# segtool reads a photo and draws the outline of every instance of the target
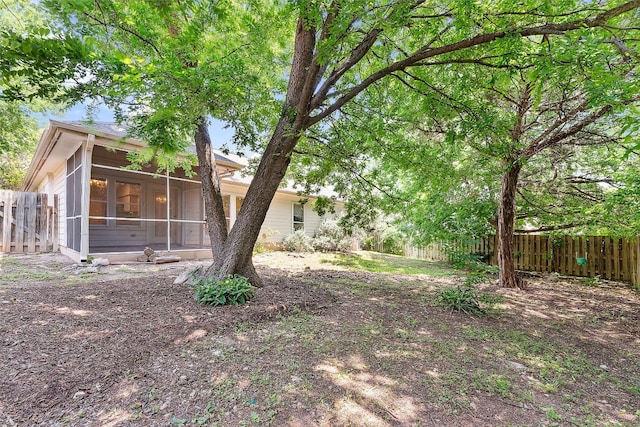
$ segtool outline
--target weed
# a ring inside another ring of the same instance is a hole
[[[600,277],[597,275],[593,277],[585,277],[581,279],[580,279],[583,285],[588,286],[594,286],[599,284],[600,282]]]
[[[230,275],[221,280],[213,278],[203,278],[195,284],[195,300],[206,305],[216,306],[221,305],[238,305],[243,304],[252,297],[254,288],[246,277],[235,275]]]
[[[546,410],[546,415],[549,420],[554,421],[561,421],[562,419],[561,415],[558,414],[553,407],[548,407]]]
[[[512,386],[510,381],[502,375],[494,374],[488,375],[488,373],[481,369],[479,369],[472,375],[473,385],[476,389],[483,389],[492,394],[498,394],[505,398],[509,396],[511,393]]]
[[[255,374],[251,375],[250,379],[253,384],[257,384],[263,386],[267,386],[271,385],[271,378],[269,374],[268,373],[263,375]]]
[[[503,397],[507,397],[510,393],[511,389],[511,383],[507,379],[500,375],[493,375],[488,378],[487,383],[486,382],[487,390],[491,393],[495,393],[499,394]]]
[[[637,385],[634,385],[626,387],[626,390],[632,394],[640,397],[640,384],[635,384]]]
[[[418,322],[417,319],[410,317],[406,316],[404,319],[405,324],[410,327],[416,327]]]
[[[216,409],[212,401],[209,401],[205,409],[205,413],[201,415],[196,415],[192,420],[192,422],[198,425],[208,425],[209,422],[215,413]]]
[[[403,341],[407,341],[411,339],[412,337],[410,332],[404,329],[401,329],[399,328],[395,330],[395,332]]]

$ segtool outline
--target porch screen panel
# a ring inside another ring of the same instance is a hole
[[[183,227],[183,245],[201,247],[204,243],[204,228],[203,224],[197,221],[203,221],[203,202],[202,191],[200,185],[192,183],[186,183],[182,193],[183,199],[183,215],[186,222]]]
[[[67,248],[80,252],[81,228],[81,202],[82,180],[82,152],[80,147],[67,161],[66,190],[66,224]]]

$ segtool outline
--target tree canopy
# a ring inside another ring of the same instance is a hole
[[[444,187],[442,192],[479,218],[488,211],[495,188],[472,174],[484,166],[495,167],[486,155],[506,152],[513,147],[504,130],[513,128],[513,113],[494,113],[498,104],[486,94],[494,86],[506,93],[517,74],[537,72],[544,78],[544,63],[551,55],[554,62],[576,67],[596,67],[588,83],[595,95],[606,81],[607,64],[604,46],[631,61],[637,60],[637,25],[640,0],[599,2],[501,1],[497,2],[319,1],[272,2],[196,1],[164,2],[100,0],[43,2],[58,19],[53,26],[32,25],[28,31],[5,31],[0,39],[8,53],[0,62],[5,82],[20,74],[42,77],[25,85],[16,84],[7,91],[15,97],[62,93],[65,99],[100,98],[125,107],[120,114],[137,123],[136,131],[157,149],[170,152],[180,151],[193,136],[197,147],[203,179],[214,262],[212,269],[221,274],[241,273],[258,282],[249,255],[271,200],[286,173],[292,156],[312,155],[323,160],[317,168],[307,164],[297,170],[297,174],[316,172],[314,180],[322,179],[335,164],[343,165],[358,182],[375,184],[377,192],[395,197],[397,206],[434,204],[436,189],[429,195],[417,192],[424,177],[439,175],[433,183]],[[233,229],[227,235],[214,168],[209,168],[209,138],[203,123],[210,114],[237,127],[239,141],[263,148],[261,160]],[[453,228],[466,227],[467,215],[449,216]],[[487,205],[468,203],[463,194],[477,194]],[[496,70],[477,77],[474,70]],[[606,91],[593,99],[607,99]],[[465,179],[464,185],[456,185],[456,178]],[[433,171],[438,164],[444,166],[438,174]],[[377,162],[369,161],[372,152]]]
[[[40,134],[39,124],[36,115],[41,114],[59,107],[48,99],[35,97],[32,91],[24,89],[40,78],[46,80],[42,75],[30,74],[27,66],[22,69],[18,67],[10,73],[6,73],[6,69],[0,67],[0,188],[7,189],[18,189],[26,172]],[[9,45],[21,50],[29,50],[29,45],[21,46],[20,40],[13,36],[25,31],[27,27],[33,23],[44,26],[45,20],[33,3],[25,0],[4,0],[0,15],[0,30],[3,56],[10,57],[11,53],[5,52],[4,47]],[[21,55],[13,59],[28,59]],[[60,80],[56,79],[55,87],[59,85]],[[17,86],[26,90],[16,91]]]

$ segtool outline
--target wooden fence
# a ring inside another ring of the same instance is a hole
[[[638,263],[640,259],[638,252],[639,238],[631,239],[619,239],[606,236],[562,236],[516,235],[514,243],[514,255],[516,269],[528,271],[547,272],[555,272],[565,275],[585,277],[594,277],[598,276],[604,279],[638,283]]]
[[[481,260],[490,264],[495,264],[495,240],[491,238],[472,241],[435,242],[425,247],[419,248],[409,245],[405,245],[403,249],[404,255],[408,257],[422,259],[432,261],[453,261],[457,256],[464,255],[474,254]]]
[[[631,239],[621,239],[604,236],[560,236],[526,235],[515,235],[514,244],[514,254],[515,266],[518,270],[542,272],[554,272],[565,275],[584,277],[599,277],[603,279],[630,282],[636,285],[640,284],[640,237]],[[492,265],[497,265],[495,236],[471,243],[444,244],[440,242],[432,244],[424,248],[405,247],[406,256],[435,261],[451,260],[457,253],[476,254]]]
[[[54,205],[49,207],[47,194],[20,192],[4,190],[0,190],[0,252],[31,253],[54,251],[58,251],[58,196],[54,195]]]

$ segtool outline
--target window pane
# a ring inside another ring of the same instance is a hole
[[[141,197],[141,184],[116,181],[116,217],[121,218],[141,218],[141,207],[140,203]],[[138,221],[124,220],[118,220],[116,225],[131,226],[139,226],[140,222]]]
[[[300,223],[304,222],[304,210],[303,205],[299,204],[294,204],[294,208],[293,219],[294,223],[296,222],[300,222]]]
[[[300,230],[304,230],[304,206],[301,204],[294,204],[293,207],[293,230],[295,231]]]
[[[107,183],[106,179],[99,179],[93,178],[90,182],[90,199],[89,216],[107,217]],[[96,225],[106,225],[106,219],[90,218],[88,223]]]

